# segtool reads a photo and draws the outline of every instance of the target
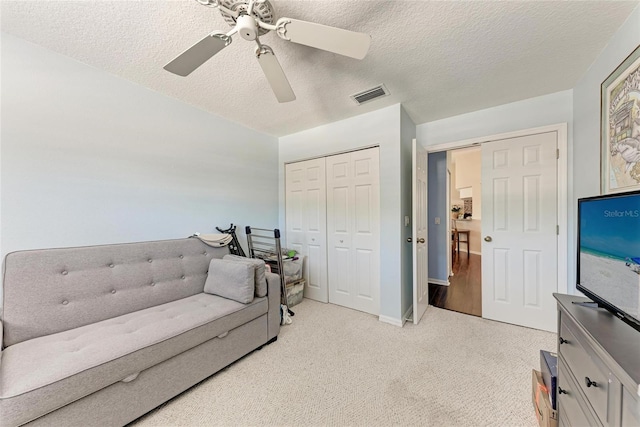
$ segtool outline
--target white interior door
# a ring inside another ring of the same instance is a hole
[[[379,311],[380,263],[379,236],[380,221],[379,216],[379,152],[378,148],[364,150],[332,156],[326,158],[327,175],[327,234],[329,302],[377,315]]]
[[[412,234],[413,256],[413,319],[414,325],[418,323],[428,307],[428,253],[427,230],[428,219],[427,204],[427,175],[428,159],[426,150],[419,145],[414,138],[412,145]]]
[[[303,275],[306,281],[304,296],[308,298],[323,302],[328,302],[327,269],[326,223],[326,201],[325,158],[315,159],[286,165],[285,173],[286,213],[286,247],[294,249],[305,257]]]
[[[543,330],[555,331],[557,327],[556,318],[556,305],[552,296],[557,290],[557,132],[550,132],[482,144],[482,315],[486,318]]]

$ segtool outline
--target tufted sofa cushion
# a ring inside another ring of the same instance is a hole
[[[246,305],[213,295],[201,293],[189,297],[78,328],[29,340],[7,347],[2,353],[2,361],[0,365],[0,411],[3,415],[3,424],[12,425],[26,422],[119,381],[132,378],[139,372],[215,337],[223,339],[227,332],[266,313],[268,306],[266,298],[258,298]],[[30,419],[21,419],[27,411]],[[265,342],[267,334],[265,322]]]
[[[53,334],[202,293],[211,258],[221,258],[230,251],[226,248],[211,248],[196,238],[171,240],[70,248],[35,250],[14,252],[7,255],[4,262],[3,301],[4,347],[38,337]]]

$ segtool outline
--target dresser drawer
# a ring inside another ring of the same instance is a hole
[[[603,423],[607,424],[608,419],[609,383],[609,371],[604,364],[587,343],[587,338],[581,333],[573,329],[566,322],[561,322],[559,352],[563,357],[566,362],[566,367],[573,375],[578,385]],[[563,371],[566,375],[567,370]]]
[[[561,414],[563,413],[559,413],[558,420],[558,426],[561,427],[571,427],[569,423],[567,422],[565,417]]]
[[[626,389],[624,389],[622,395],[622,426],[629,427],[636,427],[640,426],[640,397],[636,398]]]
[[[563,424],[573,427],[582,427],[599,426],[603,425],[595,419],[586,407],[588,403],[584,402],[580,389],[575,383],[563,360],[559,357],[558,362],[558,397],[557,395],[559,417]]]

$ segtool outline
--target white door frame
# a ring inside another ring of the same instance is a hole
[[[568,293],[568,220],[567,216],[568,208],[568,152],[567,123],[560,123],[551,125],[468,139],[459,141],[440,144],[425,147],[428,153],[447,151],[477,145],[488,142],[551,132],[557,132],[558,164],[557,175],[557,222],[559,229],[557,244],[558,254],[557,275],[558,293]]]

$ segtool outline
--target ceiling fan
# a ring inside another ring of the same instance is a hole
[[[292,101],[297,99],[272,49],[259,41],[259,37],[273,30],[278,36],[285,40],[357,59],[363,59],[367,54],[371,40],[370,35],[309,22],[284,17],[275,21],[275,15],[272,6],[268,0],[197,0],[200,4],[210,7],[218,8],[225,21],[233,27],[228,33],[213,31],[167,64],[163,69],[180,76],[188,75],[232,42],[232,36],[239,34],[243,39],[256,42],[255,55],[277,99],[281,103]]]

